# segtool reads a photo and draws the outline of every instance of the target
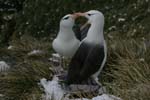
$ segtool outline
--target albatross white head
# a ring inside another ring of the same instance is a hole
[[[85,16],[88,20],[88,23],[92,24],[100,21],[101,25],[105,24],[104,23],[104,17],[102,13],[96,10],[91,10],[87,12],[81,14],[81,16]]]
[[[82,13],[78,12],[80,13],[76,13],[76,15],[85,17],[89,20],[88,21],[87,23],[91,24],[91,28],[90,26],[89,30],[87,34],[87,37],[84,39],[90,42],[97,43],[101,43],[99,42],[103,43],[104,39],[103,33],[104,23],[104,16],[100,11],[94,10],[90,10],[90,11]]]
[[[66,15],[61,19],[60,24],[60,28],[63,28],[61,27],[66,28],[72,28],[74,24],[75,20],[77,17],[78,16],[73,14],[70,14]]]
[[[59,37],[64,40],[67,40],[68,42],[68,39],[73,39],[71,38],[75,37],[75,35],[72,29],[74,25],[75,19],[79,16],[75,14],[68,14],[64,16],[60,21],[59,32],[57,37]]]

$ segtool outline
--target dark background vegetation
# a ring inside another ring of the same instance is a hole
[[[142,1],[136,0],[105,0],[57,0],[59,1],[53,0],[1,0],[0,3],[1,11],[0,9],[0,13],[1,23],[0,21],[1,29],[1,33],[0,37],[1,39],[1,43],[7,41],[8,37],[12,37],[17,38],[25,34],[31,35],[37,38],[44,38],[51,35],[52,34],[57,34],[60,18],[66,14],[75,12],[80,11],[87,11],[91,9],[95,9],[99,10],[104,13],[105,17],[105,32],[108,32],[109,27],[113,26],[117,26],[113,30],[113,31],[117,31],[121,33],[123,37],[124,36],[129,36],[129,38],[131,34],[127,34],[127,32],[131,31],[135,28],[137,29],[136,33],[131,35],[133,36],[132,37],[142,36],[146,36],[147,38],[146,34],[148,34],[150,24],[148,23],[150,20],[149,16],[150,14],[150,5],[149,0],[140,0]],[[118,22],[119,18],[123,18],[126,20],[122,22]]]
[[[41,97],[41,92],[37,83],[42,77],[50,78],[48,67],[52,66],[46,61],[50,56],[52,51],[51,46],[51,41],[58,31],[59,27],[59,22],[61,18],[66,14],[80,11],[82,12],[94,9],[101,11],[105,17],[105,27],[104,31],[105,36],[108,46],[108,59],[106,67],[103,72],[101,80],[107,87],[110,93],[114,94],[123,98],[126,100],[146,100],[150,99],[148,90],[150,87],[150,51],[150,1],[148,0],[0,0],[0,60],[4,60],[9,63],[12,67],[10,71],[6,75],[2,73],[0,80],[0,94],[5,94],[4,100],[34,100],[33,97],[37,100]],[[39,49],[44,51],[44,54],[33,57],[27,56],[27,53],[35,49]],[[6,50],[9,45],[13,45],[14,49],[10,50]]]

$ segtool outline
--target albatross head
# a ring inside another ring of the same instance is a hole
[[[69,15],[65,15],[61,20],[60,23],[60,27],[68,28],[72,28],[74,24],[75,20],[78,16],[79,15],[73,14],[67,14]]]
[[[91,24],[97,22],[101,21],[99,22],[104,23],[104,16],[100,11],[96,10],[91,10],[83,13],[76,13],[76,15],[81,16],[83,16],[87,18],[88,19],[88,23]]]

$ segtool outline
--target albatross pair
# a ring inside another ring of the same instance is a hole
[[[107,52],[106,45],[103,34],[104,21],[104,17],[102,13],[96,10],[90,10],[90,11],[83,13],[79,13],[71,14],[67,15],[61,19],[60,24],[60,29],[58,34],[56,38],[53,42],[53,47],[56,52],[63,56],[70,57],[71,57],[71,62],[70,60],[69,67],[67,77],[67,83],[70,84],[79,84],[89,79],[90,78],[94,79],[98,84],[98,78],[97,78],[101,71],[106,61]],[[86,17],[91,25],[87,33],[87,35],[84,39],[80,41],[76,38],[75,34],[72,29],[73,25],[74,25],[74,21],[78,16],[82,16]]]

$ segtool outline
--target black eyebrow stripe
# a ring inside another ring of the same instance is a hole
[[[68,19],[70,17],[68,16],[66,17],[62,19]]]
[[[87,14],[94,15],[98,13],[91,13],[93,14],[89,13]]]

